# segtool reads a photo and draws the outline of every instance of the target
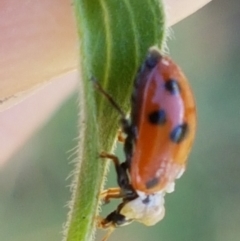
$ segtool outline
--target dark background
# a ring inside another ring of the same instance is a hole
[[[240,94],[240,0],[223,1],[219,0],[211,3],[196,13],[176,25],[172,29],[174,33],[168,43],[170,53],[173,59],[182,67],[192,86],[196,98],[198,113],[198,122],[197,137],[190,157],[187,171],[177,183],[175,192],[166,196],[166,215],[163,221],[152,227],[146,227],[137,223],[117,230],[109,240],[166,241],[240,241]],[[65,206],[69,198],[69,191],[67,186],[71,181],[66,179],[72,169],[70,162],[73,149],[76,145],[77,129],[77,96],[75,95],[66,101],[48,124],[32,137],[23,149],[16,154],[0,172],[0,241],[39,241],[46,240],[57,241],[61,240],[61,229],[66,217],[67,210]],[[115,176],[113,170],[110,175],[108,186],[115,186]],[[114,203],[111,207],[103,207],[105,213],[118,204]]]

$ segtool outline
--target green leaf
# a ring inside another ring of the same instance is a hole
[[[80,95],[80,121],[79,125],[80,129],[78,158],[76,161],[72,186],[72,199],[69,204],[70,210],[67,223],[64,232],[64,240],[69,241],[90,241],[94,236],[96,219],[99,209],[99,195],[104,182],[106,169],[105,162],[98,157],[101,151],[111,151],[119,127],[118,122],[119,116],[117,112],[102,95],[97,92],[94,88],[91,79],[95,78],[109,94],[113,96],[125,112],[129,111],[130,99],[134,77],[149,48],[154,45],[161,49],[165,35],[165,18],[162,3],[156,0],[75,0],[75,5],[77,24],[80,40],[80,66],[81,72]]]

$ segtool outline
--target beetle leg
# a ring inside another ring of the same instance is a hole
[[[108,158],[113,161],[117,175],[117,179],[119,187],[124,190],[129,190],[129,186],[130,186],[128,175],[126,169],[122,167],[122,166],[119,161],[118,157],[112,154],[106,153],[107,152],[102,152],[100,155],[100,157],[104,158]]]
[[[118,186],[117,188],[110,188],[105,190],[100,194],[100,198],[105,202],[103,203],[107,203],[111,201],[110,200],[115,198],[115,199],[119,198],[123,198],[123,196],[121,192],[121,190]]]
[[[102,240],[103,241],[107,241],[110,236],[115,229],[116,228],[112,225],[109,229],[107,233]]]
[[[117,136],[118,141],[122,143],[124,143],[126,138],[124,135],[123,131],[121,130],[119,130]]]
[[[118,157],[114,155],[103,151],[103,152],[100,153],[100,157],[103,158],[107,158],[113,161],[113,162],[115,166],[115,168],[117,168],[121,165],[120,164]]]
[[[102,240],[103,241],[109,240],[108,239],[112,233],[115,229],[116,228],[114,224],[111,222],[110,222],[107,220],[100,217],[98,217],[97,223],[97,227],[100,228],[105,229],[109,229],[107,233]]]
[[[108,158],[113,161],[117,175],[117,181],[119,186],[121,190],[121,193],[123,198],[127,197],[128,198],[132,198],[136,196],[137,195],[130,183],[128,173],[128,169],[125,162],[121,163],[119,161],[118,157],[115,156],[115,155],[104,152],[103,151],[100,155],[100,157],[104,158]]]

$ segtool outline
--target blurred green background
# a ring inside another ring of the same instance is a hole
[[[193,15],[174,26],[172,36],[168,43],[171,56],[182,68],[189,79],[196,97],[198,112],[198,128],[196,141],[190,157],[187,171],[177,183],[175,192],[166,196],[166,215],[163,221],[152,227],[146,227],[137,223],[119,229],[111,236],[110,240],[165,241],[240,241],[240,235],[240,71],[240,0],[223,1],[219,0],[211,3]],[[68,210],[65,205],[69,199],[69,188],[70,180],[66,180],[73,167],[70,162],[75,157],[73,149],[77,144],[77,94],[65,102],[59,110],[47,124],[26,143],[25,147],[16,154],[0,172],[0,241],[38,241],[46,240],[57,241],[61,240],[61,230]],[[115,174],[112,170],[107,186],[115,185]],[[103,207],[105,213],[109,212],[117,203],[112,206]],[[97,235],[97,241],[102,237],[103,232]]]

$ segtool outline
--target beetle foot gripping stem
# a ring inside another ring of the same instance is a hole
[[[123,198],[123,196],[120,188],[118,187],[114,188],[110,188],[105,190],[101,192],[100,197],[100,199],[105,203],[103,204],[109,203],[111,199],[116,199]]]

